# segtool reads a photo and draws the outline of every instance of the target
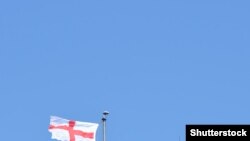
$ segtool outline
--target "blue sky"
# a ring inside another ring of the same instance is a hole
[[[249,102],[250,96],[250,18],[249,1],[216,0],[204,1],[193,0],[189,1],[173,0],[128,0],[124,1],[106,0],[96,0],[92,1],[80,0],[45,0],[41,1],[25,0],[9,0],[0,2],[0,82],[1,140],[42,141],[49,141],[51,136],[47,129],[49,124],[49,117],[53,115],[76,120],[100,123],[101,115],[104,110],[108,110],[110,114],[107,125],[107,141],[142,141],[161,140],[178,141],[179,137],[184,141],[186,124],[250,124]],[[98,128],[97,141],[101,141],[101,128]]]

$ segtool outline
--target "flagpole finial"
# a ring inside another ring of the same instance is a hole
[[[107,117],[109,113],[108,111],[104,111],[103,113],[103,117],[102,120],[105,121],[107,120]]]
[[[104,111],[103,113],[104,115],[108,115],[110,113],[108,111]]]

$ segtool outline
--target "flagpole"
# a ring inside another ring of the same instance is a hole
[[[102,120],[103,124],[103,141],[106,141],[106,125],[107,115],[110,113],[108,111],[104,111],[103,114]]]

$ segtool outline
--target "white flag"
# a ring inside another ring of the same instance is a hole
[[[69,120],[54,116],[51,116],[50,121],[49,132],[53,133],[52,134],[52,139],[56,139],[62,141],[95,141],[95,136],[98,125],[97,123],[81,122],[79,121]]]

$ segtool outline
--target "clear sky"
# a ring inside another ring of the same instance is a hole
[[[51,141],[51,135],[48,130],[50,116],[53,115],[75,120],[100,123],[102,112],[107,109],[110,113],[107,123],[107,141],[178,141],[179,137],[184,141],[185,124],[250,124],[249,102],[250,94],[250,0],[211,0],[207,1],[195,0],[184,1],[178,0],[127,0],[123,1],[111,0],[43,0],[39,1],[31,0],[1,0],[0,5],[0,116],[1,124],[0,128],[1,140],[12,141]],[[101,141],[101,128],[98,128],[97,141]]]

